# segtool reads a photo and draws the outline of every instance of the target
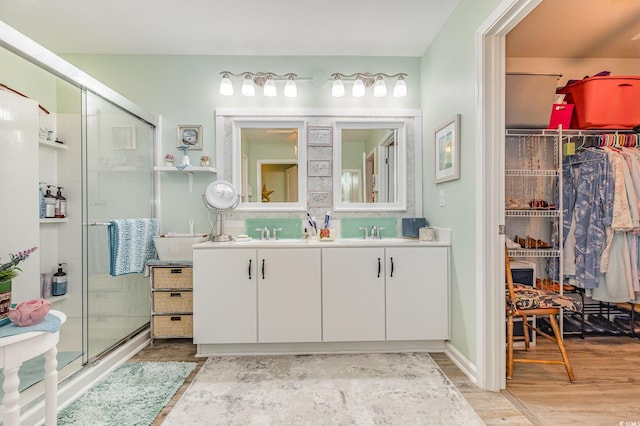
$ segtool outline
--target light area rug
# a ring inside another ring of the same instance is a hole
[[[58,425],[99,426],[147,426],[152,423],[162,408],[170,401],[172,397],[196,366],[195,362],[145,362],[135,363],[126,363],[119,367],[60,412],[58,414]]]
[[[44,372],[45,356],[42,354],[24,362],[19,369],[18,375],[20,380],[19,389],[20,392],[43,380],[44,380]],[[57,370],[60,370],[76,359],[81,356],[81,352],[72,351],[57,352]],[[0,383],[4,383],[4,373],[0,369]],[[4,391],[0,386],[0,402],[4,396]]]
[[[209,357],[196,377],[163,422],[163,426],[188,425],[399,425],[483,425],[482,420],[427,353],[406,353],[402,354],[366,354],[249,356],[237,357]]]

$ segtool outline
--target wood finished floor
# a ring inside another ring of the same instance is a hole
[[[513,379],[507,382],[507,389],[502,392],[487,392],[478,388],[442,353],[433,353],[432,357],[487,425],[599,425],[640,424],[640,339],[625,337],[587,337],[586,339],[568,338],[565,342],[577,379],[576,383],[571,384],[562,365],[516,364]],[[189,340],[160,340],[136,354],[130,361],[192,361],[199,364],[171,401],[160,413],[152,425],[159,426],[199,371],[206,358],[195,358],[196,348]],[[554,344],[540,338],[536,347],[526,356],[556,358],[558,352]]]
[[[594,426],[640,424],[640,339],[627,337],[605,337],[587,336],[584,340],[574,337],[565,339],[567,350],[577,379],[577,383],[570,383],[564,367],[560,365],[526,364],[515,363],[513,379],[507,382],[507,389],[505,393],[535,425],[589,425]],[[528,353],[518,353],[523,357],[537,357],[553,359],[559,359],[559,353],[555,344],[545,339],[538,339],[538,345]]]

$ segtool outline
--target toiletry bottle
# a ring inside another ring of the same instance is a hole
[[[60,296],[66,294],[68,285],[67,274],[63,270],[60,262],[57,272],[53,275],[53,279],[51,292],[52,296]]]
[[[57,187],[56,201],[55,208],[55,217],[58,218],[65,218],[66,216],[66,207],[67,201],[65,197],[63,196],[61,191],[64,187]]]
[[[308,240],[310,237],[309,233],[307,228],[305,226],[303,234],[303,238],[304,240]]]
[[[54,185],[47,185],[47,189],[44,197],[45,199],[45,218],[53,218],[55,217],[55,213],[56,199],[51,192],[50,188]]]
[[[46,207],[44,193],[42,185],[47,185],[43,182],[39,182],[39,217],[43,220],[46,216]]]

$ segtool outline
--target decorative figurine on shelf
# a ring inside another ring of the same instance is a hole
[[[183,156],[181,164],[176,166],[177,169],[182,170],[191,165],[189,155],[188,157],[187,152],[188,146],[181,146],[177,147],[183,151]]]
[[[201,156],[200,161],[201,166],[205,167],[209,167],[210,165],[210,157],[206,155],[202,155],[204,156]]]
[[[164,158],[165,164],[167,166],[173,166],[174,164],[174,158],[173,154],[169,153],[167,154],[166,154]]]

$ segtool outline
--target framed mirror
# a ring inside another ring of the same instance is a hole
[[[353,211],[372,210],[397,211],[406,210],[407,191],[406,182],[406,135],[404,122],[396,121],[375,122],[368,121],[364,122],[336,122],[334,140],[334,163],[333,176],[334,210]]]
[[[235,120],[234,125],[233,161],[234,165],[232,183],[238,188],[240,200],[237,210],[306,210],[306,162],[305,123],[301,121],[249,121]]]

